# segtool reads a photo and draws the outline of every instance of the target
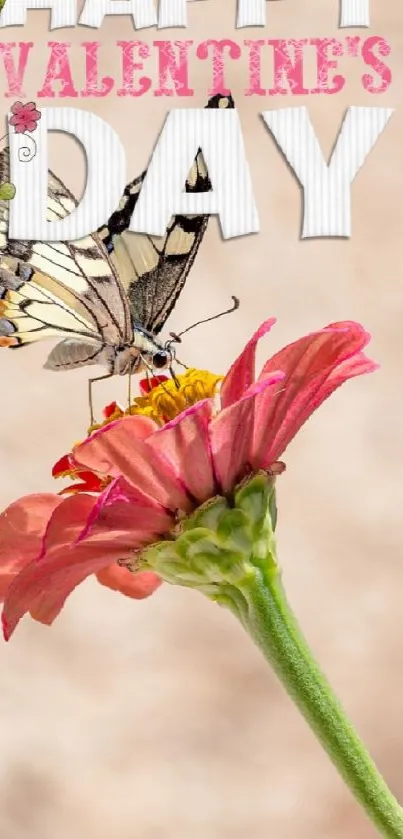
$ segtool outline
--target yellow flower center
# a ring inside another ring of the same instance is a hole
[[[224,377],[196,369],[188,369],[185,373],[163,382],[152,388],[149,393],[135,398],[133,403],[125,412],[117,406],[114,412],[110,414],[104,422],[90,427],[88,434],[126,415],[139,415],[148,416],[161,426],[173,419],[179,414],[196,403],[206,398],[212,398],[217,394],[219,384]]]

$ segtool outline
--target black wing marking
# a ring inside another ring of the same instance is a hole
[[[126,187],[118,209],[113,213],[108,222],[98,233],[118,268],[122,283],[128,295],[134,325],[138,323],[154,334],[159,333],[172,310],[183,288],[208,224],[209,215],[177,215],[171,220],[164,237],[154,237],[144,234],[133,233],[129,241],[130,260],[121,237],[122,232],[128,229],[145,176],[145,172]],[[212,188],[201,150],[199,149],[185,186],[186,192],[206,192]],[[207,108],[234,108],[234,101],[231,96],[216,95],[209,100]]]
[[[77,242],[46,243],[33,241],[11,241],[7,239],[9,206],[7,201],[0,201],[0,346],[20,346],[38,339],[58,335],[68,335],[111,346],[133,342],[133,323],[137,323],[152,332],[158,333],[171,312],[184,285],[208,223],[208,216],[191,216],[179,215],[173,218],[164,237],[158,238],[133,233],[131,257],[121,235],[129,226],[145,173],[126,186],[118,209],[98,232]],[[49,171],[48,220],[62,219],[78,205],[76,199],[58,177]],[[200,149],[186,183],[186,192],[210,191],[211,185]],[[207,108],[234,107],[233,98],[218,95],[209,100]],[[7,149],[0,153],[0,181],[9,180],[9,154]]]
[[[0,270],[5,282],[0,281],[6,292],[3,296],[2,315],[13,323],[16,337],[22,324],[17,319],[24,306],[24,315],[29,308],[31,316],[35,306],[35,319],[43,325],[43,337],[53,334],[78,334],[83,328],[76,322],[74,331],[69,329],[67,321],[76,314],[76,321],[86,320],[85,335],[89,334],[88,325],[98,340],[112,345],[131,341],[133,337],[129,304],[116,269],[98,233],[75,242],[46,243],[35,241],[8,240],[7,236],[9,213],[8,201],[0,201]],[[78,202],[64,184],[53,173],[49,171],[47,216],[50,221],[62,219],[76,207]],[[5,306],[11,302],[10,291],[13,276],[21,279],[18,288],[20,311],[17,311],[17,297],[13,297],[14,318]],[[0,155],[0,181],[9,179],[9,152],[6,148]],[[40,327],[25,322],[23,343],[29,342],[29,329],[25,327],[32,327],[32,340],[38,340]],[[62,309],[69,309],[69,319],[60,317]],[[0,330],[5,330],[9,325],[0,322]],[[38,288],[43,289],[38,298]],[[62,319],[66,326],[61,328]]]

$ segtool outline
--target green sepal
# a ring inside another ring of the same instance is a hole
[[[276,511],[274,480],[264,472],[259,472],[242,482],[235,490],[232,498],[217,497],[210,499],[189,516],[181,521],[172,535],[173,539],[160,542],[146,548],[140,555],[140,566],[150,568],[166,581],[174,584],[198,588],[218,600],[220,591],[229,586],[239,587],[259,572],[269,575],[277,574],[276,551],[272,513]]]

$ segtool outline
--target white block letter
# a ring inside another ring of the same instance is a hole
[[[340,28],[347,27],[370,27],[370,21],[369,0],[341,0]]]
[[[153,26],[157,24],[157,19],[154,0],[86,0],[79,22],[79,24],[97,28],[101,26],[105,15],[131,15],[133,20],[134,27],[138,29]]]
[[[174,109],[169,114],[151,160],[132,219],[130,230],[163,236],[172,216],[176,214],[218,214],[224,239],[231,238],[259,231],[259,223],[244,146],[239,116],[236,110],[222,109]],[[197,193],[185,193],[183,189],[199,147],[201,148],[213,188],[211,192]]]
[[[263,112],[263,117],[265,121],[302,185],[304,190],[303,228],[301,238],[324,237],[351,237],[351,202],[350,185],[385,127],[394,109],[371,107],[352,107],[347,110],[329,165],[326,164],[306,108],[300,107]]]
[[[185,27],[188,25],[187,12],[187,3],[190,0],[160,0],[159,6],[158,28],[181,27]]]
[[[266,0],[238,0],[237,24],[237,28],[252,26],[266,26]]]
[[[9,239],[49,241],[74,241],[92,233],[107,220],[118,205],[125,183],[125,152],[117,135],[107,123],[91,112],[68,107],[54,108],[42,108],[42,117],[35,132],[36,154],[30,157],[29,150],[35,147],[33,138],[26,134],[16,134],[11,126],[9,132],[10,158],[10,179],[16,187],[16,195],[10,203]],[[87,182],[83,198],[77,208],[69,207],[70,214],[61,220],[48,221],[48,170],[47,131],[61,131],[74,135],[83,145],[87,158]]]
[[[340,27],[370,27],[369,0],[340,0],[341,4],[340,19]],[[266,0],[238,0],[237,27],[240,28],[250,26],[266,26]]]
[[[52,9],[51,22],[51,29],[66,27],[75,26],[77,15],[76,0],[7,0],[0,15],[0,27],[19,25],[25,25],[27,21],[27,9]]]

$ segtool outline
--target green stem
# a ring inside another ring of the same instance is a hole
[[[287,602],[281,583],[277,562],[274,531],[276,519],[274,479],[265,472],[258,472],[235,488],[232,500],[221,497],[209,500],[184,521],[173,539],[154,544],[143,552],[142,562],[170,583],[197,588],[211,599],[230,609],[240,620],[246,630],[261,649],[308,722],[358,801],[362,804],[371,820],[385,839],[403,839],[403,810],[392,795],[353,728],[310,652]]]
[[[287,601],[278,575],[258,574],[251,576],[239,586],[245,599],[244,607],[234,610],[253,639],[258,645],[317,736],[349,787],[383,837],[390,839],[403,839],[403,810],[391,793],[364,746],[354,730],[338,700],[314,659],[303,637]]]

